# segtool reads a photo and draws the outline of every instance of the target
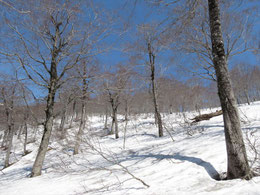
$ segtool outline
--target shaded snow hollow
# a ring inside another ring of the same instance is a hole
[[[28,178],[36,155],[39,142],[28,144],[28,149],[33,152],[22,157],[22,140],[15,139],[11,160],[14,164],[0,172],[0,195],[69,195],[80,194],[139,195],[166,195],[199,194],[260,195],[260,177],[256,177],[249,181],[239,179],[226,181],[218,181],[214,179],[218,174],[225,172],[227,162],[223,127],[222,116],[215,117],[208,121],[204,121],[196,125],[190,127],[183,123],[182,115],[172,114],[162,116],[168,133],[165,130],[165,137],[157,138],[157,130],[154,124],[153,115],[139,115],[130,119],[127,129],[125,150],[123,146],[123,131],[125,123],[120,120],[120,138],[115,140],[113,135],[109,136],[99,136],[104,134],[103,125],[103,118],[96,116],[89,117],[80,154],[73,156],[73,142],[77,126],[68,130],[70,140],[59,141],[54,128],[51,141],[44,164],[41,177]],[[244,135],[249,132],[255,132],[253,139],[259,137],[257,144],[259,151],[260,130],[260,102],[255,102],[251,106],[239,106]],[[0,149],[0,169],[4,162],[4,152]],[[197,113],[188,113],[186,118],[192,118]],[[249,160],[255,156],[248,149]],[[145,187],[140,180],[148,184],[149,188]],[[203,110],[204,114],[211,110]],[[40,141],[41,130],[38,134]],[[187,135],[187,129],[191,135]]]

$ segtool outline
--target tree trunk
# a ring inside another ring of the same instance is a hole
[[[60,126],[59,128],[61,136],[60,135],[61,139],[64,139],[66,136],[65,128],[64,128],[66,120],[67,116],[66,118],[67,113],[67,109],[68,105],[66,104],[63,109],[62,114]]]
[[[248,179],[252,179],[252,174],[249,166],[245,147],[241,130],[239,114],[237,109],[236,102],[231,84],[231,81],[229,76],[227,64],[226,57],[224,49],[224,43],[222,35],[220,14],[219,7],[219,0],[208,0],[209,15],[210,23],[211,37],[212,47],[213,61],[217,79],[218,93],[223,113],[224,125],[228,162],[227,175],[227,179],[243,178]]]
[[[28,154],[27,153],[26,147],[27,145],[28,134],[27,121],[29,117],[29,115],[27,111],[25,114],[24,112],[24,123],[23,128],[24,126],[23,133],[25,134],[23,148],[24,146],[24,155]]]
[[[1,147],[3,147],[1,148],[6,147],[7,143],[8,132],[8,128],[6,128],[4,132],[3,141],[2,139]]]
[[[125,116],[126,121],[125,119],[124,135],[123,147],[125,150],[126,140],[126,134],[128,122],[128,118],[129,117]],[[128,112],[126,112],[125,115],[128,115]]]
[[[7,149],[6,154],[4,165],[4,169],[5,168],[9,166],[9,162],[12,145],[14,133],[14,120],[13,116],[14,102],[13,100],[15,92],[15,88],[13,88],[12,92],[12,96],[10,102],[9,101],[5,95],[5,88],[3,88],[2,91],[4,105],[6,118],[7,120],[7,131],[5,132],[6,140],[6,145],[5,145]]]
[[[109,128],[107,127],[108,117],[108,110],[106,105],[105,116],[104,129],[105,129]]]
[[[74,100],[72,110],[71,118],[69,128],[73,127],[72,126],[72,125],[74,118],[76,107],[76,100]]]
[[[125,121],[129,120],[128,119],[128,115],[129,109],[128,101],[126,100],[125,100]]]
[[[115,138],[118,139],[119,137],[118,126],[117,113],[117,108],[116,108],[113,113],[114,113],[114,117],[115,129]]]
[[[32,170],[31,177],[33,177],[41,175],[41,171],[45,157],[48,147],[51,134],[52,130],[53,122],[54,118],[53,111],[54,105],[55,89],[53,85],[54,85],[53,83],[51,87],[50,87],[48,96],[47,101],[46,109],[45,113],[46,115],[46,119],[44,123],[44,130],[42,138],[34,164]]]
[[[24,155],[28,154],[27,153],[27,149],[26,148],[27,144],[28,134],[27,122],[25,122],[24,131],[25,135],[24,142]]]
[[[12,144],[14,132],[14,127],[13,129],[14,125],[12,121],[11,121],[12,119],[11,118],[13,117],[9,116],[10,117],[9,121],[10,121],[8,125],[8,133],[7,146],[6,144],[7,148],[5,160],[4,167],[5,168],[9,166],[10,153],[11,153]]]
[[[202,114],[202,115],[200,114],[197,116],[191,119],[192,121],[193,119],[192,123],[196,123],[204,120],[209,120],[213,117],[215,117],[223,114],[222,110],[220,110],[215,112],[207,114]]]
[[[150,63],[151,75],[152,93],[152,94],[154,106],[155,116],[155,120],[158,125],[159,138],[163,136],[163,132],[162,121],[161,116],[159,111],[159,107],[157,99],[157,93],[155,81],[155,68],[154,64],[155,60],[155,57],[152,52],[151,46],[148,42],[149,61]]]
[[[83,131],[85,127],[86,113],[86,105],[84,100],[82,103],[81,116],[80,124],[79,129],[79,130],[76,137],[76,141],[73,154],[75,155],[79,153],[79,147],[82,139]]]
[[[248,90],[244,90],[244,92],[247,102],[248,105],[250,105],[250,99],[248,94]]]
[[[82,138],[83,133],[85,126],[86,114],[86,110],[87,92],[87,84],[86,75],[87,73],[86,66],[83,67],[83,71],[82,86],[83,84],[82,91],[82,99],[81,97],[82,102],[81,115],[80,124],[78,133],[76,137],[76,141],[74,149],[74,153],[73,154],[75,155],[79,153],[79,148]]]
[[[114,134],[114,131],[115,121],[113,113],[112,114],[112,119],[111,130],[109,134],[110,135]]]
[[[24,125],[20,125],[18,132],[17,140],[18,138],[20,141],[21,135],[23,133]]]

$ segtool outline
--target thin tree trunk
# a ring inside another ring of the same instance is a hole
[[[28,131],[27,124],[25,121],[24,131],[25,135],[24,142],[24,155],[28,154],[27,153],[27,149],[26,149],[28,137]]]
[[[24,149],[24,155],[28,154],[27,153],[26,147],[27,145],[28,134],[27,121],[29,117],[29,116],[28,112],[24,111],[27,113],[24,113],[24,123],[23,128],[24,126],[23,131],[24,135],[25,134],[23,147]]]
[[[7,113],[8,121],[8,131],[7,146],[6,144],[7,148],[5,160],[4,166],[5,168],[9,166],[10,155],[12,146],[13,139],[14,133],[14,127],[13,118],[12,114],[8,111],[7,110],[8,114]]]
[[[12,145],[13,137],[14,132],[12,124],[9,124],[8,127],[8,132],[9,130],[7,144],[7,148],[5,160],[4,167],[5,168],[9,166],[9,162]]]
[[[80,124],[79,129],[79,130],[76,137],[76,141],[73,154],[75,155],[79,153],[79,147],[82,139],[83,131],[85,127],[86,113],[86,106],[84,100],[82,103],[81,116]]]
[[[20,125],[18,132],[17,140],[18,138],[20,140],[22,132],[23,132],[24,126],[25,125]]]
[[[128,114],[129,110],[128,101],[126,99],[125,104],[126,104],[125,107],[125,121],[129,120],[128,119]]]
[[[76,100],[74,100],[73,105],[71,118],[69,128],[73,127],[72,126],[72,125],[74,118],[76,106]]]
[[[61,134],[61,139],[64,139],[66,136],[65,127],[64,129],[65,125],[65,123],[67,118],[66,114],[67,116],[67,109],[68,105],[66,104],[63,109],[62,114],[61,121],[59,129]]]
[[[108,110],[106,106],[105,116],[104,129],[105,129],[109,128],[107,127],[108,117]]]
[[[33,135],[34,134],[33,138],[33,142],[37,141],[36,140],[38,130],[38,126],[36,125],[35,124],[34,129]]]
[[[244,93],[246,97],[247,103],[249,106],[250,104],[250,99],[248,93],[248,91],[244,90]]]
[[[155,67],[154,65],[155,61],[155,57],[152,52],[151,46],[148,42],[149,61],[150,61],[151,76],[152,92],[153,101],[154,105],[155,116],[155,120],[158,125],[158,129],[159,137],[162,137],[163,135],[163,131],[161,115],[159,111],[159,106],[157,100],[157,93],[155,81]]]
[[[225,136],[228,161],[227,175],[227,179],[243,178],[247,179],[251,179],[253,174],[251,173],[250,168],[248,162],[246,151],[241,130],[239,114],[237,109],[236,102],[231,84],[231,82],[228,71],[226,58],[224,48],[224,43],[222,35],[220,14],[219,7],[219,0],[208,0],[209,15],[210,23],[212,50],[214,66],[216,73],[218,89],[218,93],[220,100],[223,113]]]
[[[114,116],[115,130],[115,138],[118,139],[119,137],[118,126],[117,113],[117,107],[114,111]]]
[[[124,134],[123,148],[125,149],[126,141],[126,134],[128,122],[128,115],[127,117],[128,113],[127,111],[125,114],[126,115],[125,118],[126,120],[125,121]]]
[[[83,131],[85,127],[86,113],[86,109],[87,91],[87,87],[86,74],[87,74],[86,70],[86,66],[84,66],[83,69],[83,74],[82,83],[83,87],[82,90],[82,99],[81,116],[79,130],[76,137],[76,141],[74,149],[74,153],[73,154],[75,155],[79,153],[79,147],[82,139]]]

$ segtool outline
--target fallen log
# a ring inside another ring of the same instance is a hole
[[[196,123],[204,120],[208,120],[212,118],[213,117],[218,116],[222,114],[222,110],[218,110],[220,111],[216,110],[218,111],[211,113],[207,114],[203,114],[195,117],[192,119],[190,120],[193,120],[192,123]]]

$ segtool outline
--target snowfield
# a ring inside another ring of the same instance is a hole
[[[39,137],[37,142],[28,144],[28,150],[33,151],[22,157],[22,146],[23,136],[19,141],[15,135],[14,145],[11,156],[11,160],[14,164],[0,172],[0,195],[72,195],[76,194],[139,195],[187,195],[219,194],[238,195],[260,195],[260,177],[255,177],[249,181],[239,179],[226,181],[220,181],[213,179],[218,177],[218,173],[223,174],[226,170],[227,163],[222,116],[214,117],[208,121],[204,121],[192,126],[184,123],[183,116],[179,114],[163,115],[163,120],[165,124],[164,137],[159,138],[152,114],[148,116],[144,114],[129,118],[124,149],[124,129],[125,123],[121,118],[120,123],[120,138],[116,140],[113,135],[107,136],[101,136],[105,133],[103,129],[103,117],[89,116],[80,154],[73,156],[74,137],[77,130],[77,123],[74,128],[68,130],[68,140],[59,141],[54,128],[50,145],[45,160],[41,176],[30,178],[29,176],[37,151],[41,134],[41,130],[37,133]],[[248,134],[252,142],[254,141],[259,152],[260,148],[260,102],[256,102],[251,105],[243,105],[239,107],[245,141],[247,143],[249,160],[253,160],[254,155],[246,138]],[[0,170],[3,166],[5,152],[1,149],[0,160]],[[187,119],[191,118],[199,113],[187,113]],[[207,113],[211,110],[203,110],[202,113]],[[260,166],[257,161],[253,166]]]

